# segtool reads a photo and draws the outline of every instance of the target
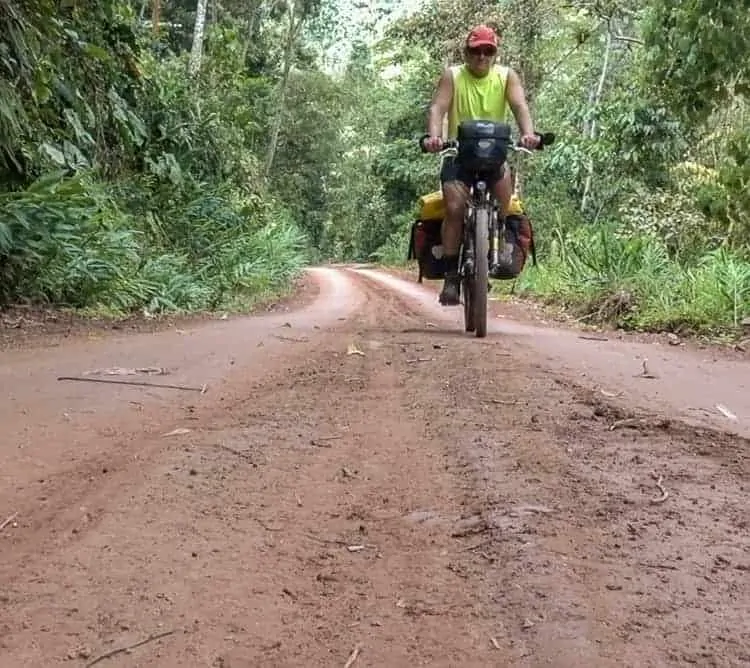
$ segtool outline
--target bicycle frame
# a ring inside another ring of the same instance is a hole
[[[470,188],[470,192],[466,207],[461,238],[462,238],[461,246],[459,250],[459,277],[474,277],[474,236],[476,219],[475,215],[478,208],[486,207],[490,213],[491,218],[497,227],[496,203],[495,199],[485,180],[479,178]]]

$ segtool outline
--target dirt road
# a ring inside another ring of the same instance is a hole
[[[244,667],[581,666],[747,666],[750,662],[750,443],[750,363],[742,355],[621,340],[591,340],[573,332],[496,317],[485,341],[462,334],[459,309],[441,310],[432,290],[366,269],[329,268],[310,271],[310,288],[287,312],[189,325],[160,332],[80,338],[1,353],[0,526],[0,666]],[[97,371],[89,377],[191,386],[186,390],[55,380]],[[105,375],[105,369],[164,368],[164,374]]]

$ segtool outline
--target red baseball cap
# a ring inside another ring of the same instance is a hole
[[[485,25],[479,25],[472,29],[467,39],[467,48],[475,48],[483,46],[490,46],[497,49],[498,43],[497,35],[493,29]]]

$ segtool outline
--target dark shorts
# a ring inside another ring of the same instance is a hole
[[[440,175],[441,185],[453,181],[459,181],[463,183],[468,187],[472,182],[472,175],[468,173],[457,164],[456,159],[452,157],[449,157],[444,160]],[[504,171],[504,163],[497,166],[496,171],[488,174],[483,177],[487,180],[489,186],[493,187],[496,182],[502,178]]]

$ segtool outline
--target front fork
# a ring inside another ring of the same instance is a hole
[[[463,227],[462,261],[460,275],[464,277],[472,277],[474,270],[474,217],[476,208],[480,203],[472,202],[468,205]],[[488,231],[489,235],[489,255],[488,262],[491,274],[500,263],[501,256],[505,249],[504,238],[504,222],[500,220],[499,208],[495,205],[491,212]],[[484,191],[480,188],[480,198],[484,198]]]
[[[490,251],[489,263],[490,273],[493,273],[500,262],[501,251],[504,244],[502,244],[502,226],[500,219],[499,211],[496,206],[492,212],[490,217],[489,232],[489,253]]]
[[[463,240],[461,252],[461,264],[460,275],[465,278],[469,278],[473,276],[474,270],[474,217],[475,207],[473,203],[468,204],[463,226]]]

